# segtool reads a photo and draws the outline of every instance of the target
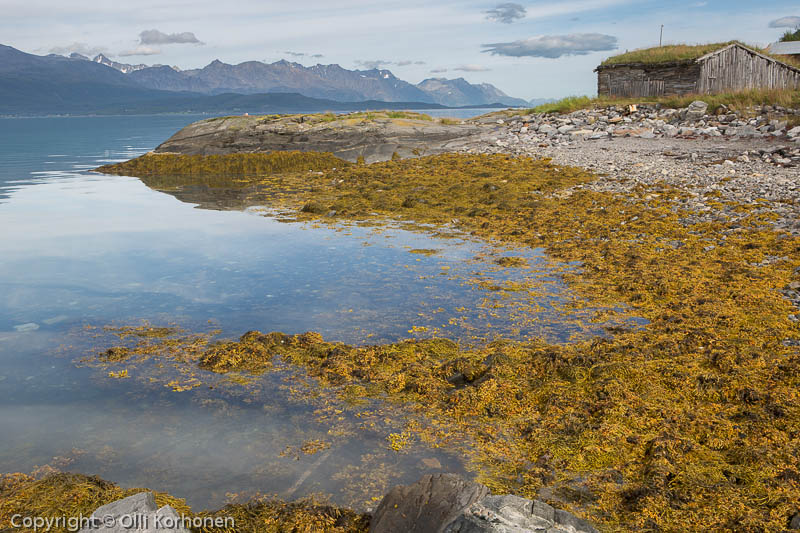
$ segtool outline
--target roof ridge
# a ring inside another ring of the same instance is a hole
[[[799,73],[800,73],[800,68],[795,67],[787,63],[759,52],[739,42],[734,42],[729,45],[700,57],[695,60],[698,63],[705,60],[710,57],[718,54],[733,47],[739,47],[747,51],[768,61],[776,63],[784,66]]]

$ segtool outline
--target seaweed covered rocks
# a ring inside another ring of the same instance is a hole
[[[384,398],[425,415],[430,423],[416,428],[469,437],[465,453],[480,480],[496,493],[514,493],[532,499],[538,495],[609,530],[760,531],[785,529],[800,502],[800,363],[798,309],[781,291],[800,280],[800,237],[773,226],[778,217],[762,200],[736,201],[729,197],[710,197],[698,208],[687,190],[658,181],[634,182],[622,190],[603,190],[603,180],[582,170],[508,155],[445,155],[295,175],[264,176],[259,183],[268,190],[281,190],[272,205],[299,219],[334,223],[338,220],[405,220],[422,230],[455,231],[512,245],[544,248],[551,258],[580,268],[564,269],[561,276],[574,295],[573,307],[604,309],[643,318],[643,327],[615,330],[613,335],[569,344],[552,344],[536,339],[521,343],[500,340],[472,350],[438,341],[351,347],[311,338],[255,336],[208,353],[208,368],[250,371],[270,368],[256,360],[271,354],[299,366],[342,395]],[[326,208],[301,211],[310,202]]]

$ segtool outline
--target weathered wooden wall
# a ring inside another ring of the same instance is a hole
[[[740,46],[732,46],[715,54],[710,54],[701,61],[695,62],[675,63],[667,65],[627,64],[603,66],[598,67],[598,94],[602,96],[641,97],[698,93],[716,93],[757,88],[774,89],[800,89],[800,71],[749,50]]]
[[[700,93],[715,93],[757,88],[774,89],[800,89],[800,72],[781,63],[774,61],[741,47],[734,46],[709,56],[701,63],[702,67],[698,87]]]
[[[642,97],[694,93],[698,91],[698,81],[700,74],[700,66],[695,64],[649,65],[638,64],[634,65],[617,65],[598,68],[598,94],[602,96],[635,97]]]

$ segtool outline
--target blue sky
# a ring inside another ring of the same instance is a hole
[[[73,0],[1,0],[0,42],[37,54],[80,52],[93,55],[100,51],[114,59],[131,63],[168,64],[186,68],[202,67],[217,58],[225,62],[293,60],[306,65],[336,63],[346,68],[363,68],[378,65],[393,71],[398,77],[416,83],[427,77],[463,77],[471,82],[490,82],[513,96],[525,98],[550,98],[576,94],[593,94],[596,90],[593,68],[606,57],[625,50],[657,45],[660,26],[664,24],[664,42],[704,43],[736,39],[765,46],[785,31],[769,24],[784,17],[800,17],[800,1],[682,0],[673,2],[641,0],[494,1],[350,0],[278,0],[139,0],[132,2]]]

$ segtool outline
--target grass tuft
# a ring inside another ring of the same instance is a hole
[[[628,98],[573,96],[551,103],[540,105],[528,111],[535,113],[560,113],[564,114],[577,111],[615,106],[626,106],[636,104],[658,104],[666,108],[678,109],[686,107],[694,101],[698,100],[706,102],[709,106],[709,112],[714,113],[724,105],[730,109],[738,111],[745,111],[752,106],[776,105],[791,108],[800,108],[800,91],[784,90],[754,90],[715,94],[696,94],[654,97]]]
[[[679,44],[633,50],[625,53],[610,57],[601,63],[602,66],[609,66],[619,64],[650,64],[690,62],[710,53],[714,52],[732,44],[739,44],[764,55],[797,66],[791,58],[775,55],[764,49],[734,40],[726,42],[693,45]]]

